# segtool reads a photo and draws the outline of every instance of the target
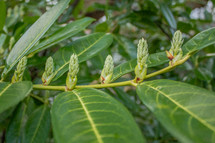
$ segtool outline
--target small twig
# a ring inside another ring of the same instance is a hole
[[[86,88],[106,88],[110,87],[127,86],[135,86],[135,87],[139,84],[134,83],[133,80],[128,80],[130,81],[119,82],[115,83],[103,84],[87,85],[79,85],[75,86],[75,89]],[[190,55],[186,55],[182,60],[178,61],[173,65],[170,65],[167,67],[153,73],[146,75],[145,79],[146,79],[162,74],[167,72],[173,69],[177,66],[182,64],[190,58]],[[45,86],[41,84],[35,84],[37,85],[33,85],[34,90],[35,89],[42,90],[52,90],[67,91],[66,88],[66,86]]]
[[[40,97],[33,94],[31,94],[29,95],[41,102],[45,104],[47,103],[43,100],[44,99]]]

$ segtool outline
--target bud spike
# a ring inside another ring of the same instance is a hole
[[[54,64],[53,59],[52,57],[49,57],[46,62],[45,69],[45,70],[42,76],[42,81],[44,85],[48,85],[51,81],[53,77],[54,68]]]
[[[79,70],[78,57],[76,54],[73,54],[70,59],[69,68],[69,73],[68,71],[66,82],[67,90],[71,90],[74,89],[75,85],[76,87],[77,79],[77,74]]]
[[[12,78],[12,83],[13,83],[17,82],[22,81],[24,72],[27,64],[27,58],[25,55],[19,62],[17,66],[17,69],[16,69]]]
[[[104,67],[101,73],[100,79],[102,84],[106,84],[110,82],[113,74],[114,65],[113,60],[111,55],[108,55],[105,61]]]
[[[171,49],[170,49],[168,53],[168,51],[166,52],[167,56],[170,60],[170,65],[174,65],[174,63],[181,59],[183,55],[183,53],[181,47],[183,43],[182,33],[178,30],[174,33],[171,43]],[[169,55],[171,54],[172,56]]]
[[[148,56],[148,45],[146,39],[145,41],[143,37],[141,40],[139,40],[137,52],[137,64],[135,68],[135,74],[136,76],[134,82],[137,83],[143,81],[145,76],[146,76],[147,70],[147,64],[146,64]]]

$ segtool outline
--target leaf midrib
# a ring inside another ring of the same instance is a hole
[[[17,63],[20,58],[21,57],[24,55],[22,54],[26,52],[27,54],[26,50],[27,51],[31,48],[33,44],[37,39],[40,35],[41,37],[41,33],[43,33],[48,26],[49,24],[45,26],[42,30],[34,39],[29,45],[28,47],[27,45],[27,47],[15,60],[9,67],[9,71],[11,68],[12,67]]]
[[[31,140],[31,143],[33,142],[36,135],[39,129],[40,125],[42,121],[42,116],[43,118],[46,108],[47,107],[44,107],[41,115],[39,119],[39,121],[37,125],[38,125],[35,131]]]
[[[189,114],[195,118],[205,126],[214,132],[215,132],[215,128],[211,126],[211,125],[206,122],[203,121],[205,120],[203,120],[199,117],[197,116],[193,113],[187,109],[182,106],[184,105],[182,105],[173,99],[168,96],[168,95],[161,91],[157,89],[152,86],[151,86],[148,84],[143,83],[145,84],[143,85],[149,86],[147,87],[151,88],[165,96],[165,97],[171,101],[180,108],[182,109]]]
[[[2,96],[5,91],[13,84],[12,83],[8,84],[0,93],[0,96]]]
[[[98,131],[94,122],[89,112],[88,111],[88,110],[81,98],[79,97],[78,93],[77,93],[74,91],[72,91],[78,99],[80,102],[85,112],[89,122],[90,122],[90,124],[92,128],[97,139],[99,143],[103,143],[102,137],[100,136],[99,131]]]
[[[45,29],[48,29],[46,28],[50,26],[53,25],[49,23],[55,23],[53,22],[57,19],[53,20],[46,25],[44,27],[41,31],[32,41],[29,45],[30,46],[27,46],[23,52],[13,61],[12,62],[10,65],[8,63],[11,61],[7,61],[7,65],[9,65],[9,68],[7,69],[5,74],[7,74],[11,69],[18,61],[19,59],[25,55],[25,53],[26,53],[31,50],[29,49],[34,46],[33,45],[37,40],[38,36],[39,37],[43,35],[40,35],[46,31]],[[60,12],[59,10],[60,14],[61,12],[67,3],[68,2],[64,3],[60,8]],[[23,36],[27,33],[28,33],[28,31],[32,28],[30,27],[27,31]],[[40,18],[32,25],[33,27],[36,22],[37,24],[37,22]],[[19,40],[22,40],[22,36],[21,39]],[[59,16],[58,14],[57,18]],[[52,8],[53,10],[53,7]],[[56,18],[56,15],[55,16]]]
[[[81,55],[93,46],[97,43],[99,43],[97,42],[101,40],[99,39],[101,39],[105,36],[107,35],[105,34],[97,40],[91,45],[87,48],[85,49],[77,55],[79,57]],[[64,68],[67,64],[69,64],[70,61],[69,61],[64,64],[57,70],[56,71],[53,76],[55,79],[55,77],[58,73],[58,72]]]

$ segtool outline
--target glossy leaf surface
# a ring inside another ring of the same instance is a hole
[[[71,92],[66,92],[59,94],[55,100],[51,110],[53,130],[54,130],[54,136],[57,143],[96,143],[120,143],[118,142],[129,143],[133,142],[137,143],[141,143],[145,142],[139,129],[131,115],[124,106],[107,94],[101,91],[94,89],[89,89],[81,89],[75,90]]]
[[[22,82],[18,82],[13,84],[6,82],[1,82],[0,85],[0,113],[2,113],[4,111],[17,104],[22,100],[29,94],[32,89],[32,83],[28,81],[24,81]]]
[[[35,53],[39,52],[40,51],[44,50],[62,41],[72,36],[85,29],[88,25],[94,21],[94,19],[86,17],[86,18],[81,19],[70,23],[56,31],[56,32],[47,39],[46,39],[31,49],[28,53],[34,52]]]
[[[69,45],[59,50],[54,54],[53,58],[55,62],[55,69],[54,80],[58,79],[63,74],[67,71],[68,71],[68,66],[70,58],[70,57],[73,53],[77,54],[79,62],[82,62],[87,60],[94,56],[103,50],[107,48],[111,45],[112,41],[113,40],[111,35],[110,34],[100,33],[93,33],[95,34],[88,35],[81,38],[73,42]]]
[[[26,106],[26,104],[22,102],[23,103],[20,103],[14,112],[15,114],[14,113],[9,124],[6,134],[6,142],[11,143],[15,143],[22,142],[23,128],[25,120]]]
[[[55,21],[67,6],[70,1],[71,0],[61,0],[60,2],[44,14],[29,28],[17,42],[14,46],[7,58],[6,63],[7,65],[4,70],[3,75],[7,74],[15,65],[20,59],[28,53],[28,52],[36,43],[45,33]]]
[[[193,54],[191,53],[196,52],[204,48],[213,44],[215,44],[215,38],[214,40],[215,34],[215,29],[214,27],[209,29],[208,29],[199,33],[187,42],[186,42],[182,48],[183,50],[184,55],[187,54]]]
[[[169,132],[176,137],[182,142],[187,143],[200,143],[215,142],[215,109],[214,111],[215,105],[215,93],[198,87],[180,82],[173,81],[169,80],[155,80],[153,81],[145,82],[137,86],[137,93],[142,101],[154,114],[157,118]]]
[[[119,65],[118,66],[114,68],[114,71],[113,76],[111,81],[113,82],[114,81],[123,75],[128,73],[134,71],[135,68],[137,64],[137,60],[135,59],[132,60]],[[161,53],[157,53],[149,55],[147,62],[148,66],[148,67],[152,67],[160,65],[168,62],[169,61],[167,57],[165,52],[159,52]]]
[[[50,124],[51,126],[50,119],[50,110],[48,106],[46,105],[42,105],[42,106],[35,110],[31,115],[28,120],[26,124],[25,131],[24,139],[24,143],[45,143],[47,138],[50,130]]]

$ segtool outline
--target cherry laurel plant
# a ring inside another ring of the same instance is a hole
[[[137,47],[137,62],[133,66],[129,61],[115,67],[112,56],[108,55],[99,78],[101,84],[77,85],[79,79],[77,75],[82,69],[80,63],[87,60],[96,55],[103,49],[109,47],[112,41],[112,35],[104,33],[94,33],[83,37],[75,41],[70,46],[61,48],[51,57],[46,60],[45,69],[42,75],[41,80],[42,84],[34,84],[30,81],[23,81],[23,77],[27,64],[27,60],[33,56],[34,54],[47,48],[54,43],[58,43],[63,39],[71,36],[66,35],[70,26],[58,32],[63,35],[61,38],[51,37],[46,42],[42,41],[37,44],[37,42],[49,28],[63,11],[68,4],[70,0],[62,0],[37,20],[16,43],[11,50],[6,60],[6,64],[1,77],[0,88],[0,115],[8,117],[12,112],[14,115],[5,131],[6,142],[45,143],[48,138],[53,138],[56,143],[145,143],[146,139],[129,111],[119,102],[107,92],[98,89],[125,86],[132,86],[136,88],[137,95],[144,104],[154,115],[166,129],[172,135],[181,142],[186,143],[215,143],[215,93],[199,87],[181,82],[165,79],[145,80],[170,71],[188,60],[193,54],[206,47],[215,43],[215,27],[201,32],[184,44],[182,34],[179,30],[174,33],[169,51],[153,54],[149,54],[147,40],[143,38],[139,40]],[[95,19],[90,18],[84,18],[76,22],[76,31],[79,27],[81,31]],[[135,76],[132,80],[117,82],[113,82],[118,78],[130,72],[134,72]],[[169,62],[168,66],[152,73],[146,73],[150,67],[160,65]],[[31,113],[33,109],[31,97],[41,102],[40,106]],[[56,81],[66,73],[64,86],[58,85]],[[35,94],[42,90],[45,90],[45,98]],[[10,83],[10,72],[18,62]],[[48,97],[51,90],[56,95],[53,97]],[[30,114],[25,121],[25,114]],[[28,36],[33,32],[34,36]]]

